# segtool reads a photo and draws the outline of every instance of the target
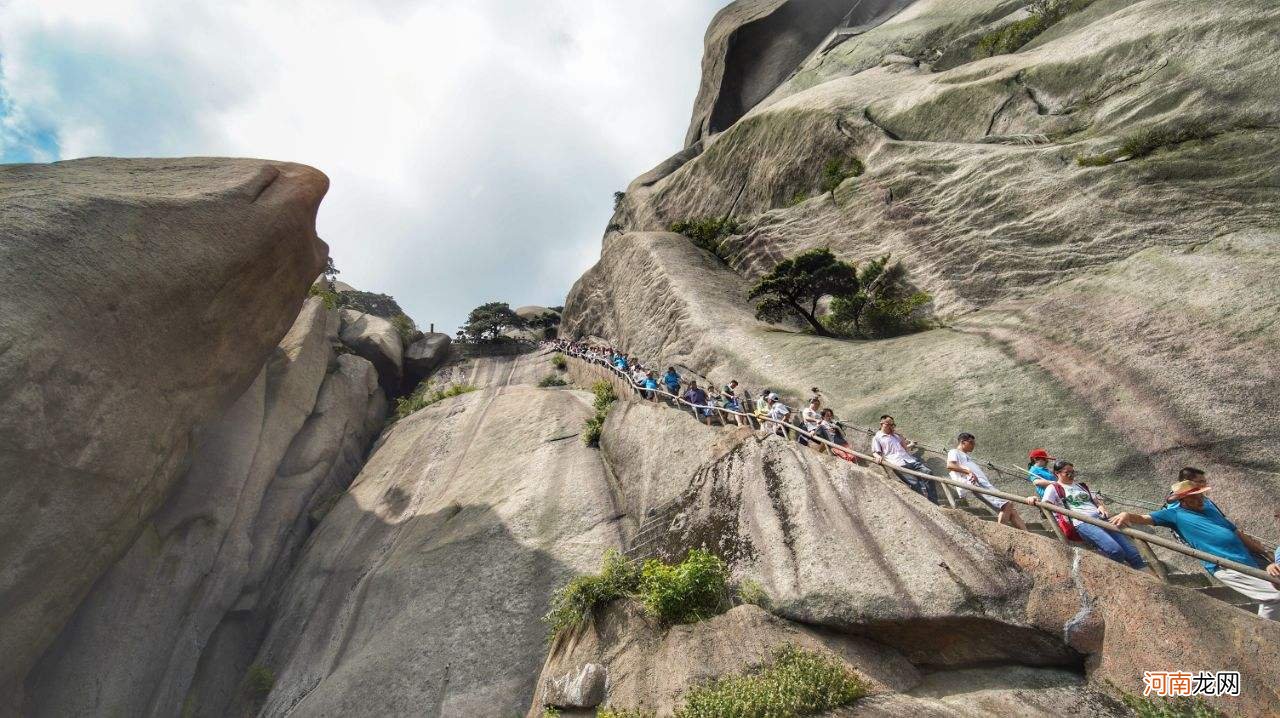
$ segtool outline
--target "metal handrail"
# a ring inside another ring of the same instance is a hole
[[[1210,554],[1151,533],[1115,526],[1108,522],[1032,497],[1025,497],[993,489],[989,489],[947,477],[928,474],[894,465],[892,471],[989,496],[1030,506],[1055,513],[1145,542],[1152,543],[1180,554],[1267,581],[1280,587],[1280,579],[1256,568]],[[864,460],[883,465],[883,460],[863,453],[848,447],[835,444],[801,428],[769,417],[743,413],[715,406],[694,404],[661,389],[647,389],[639,386],[615,366],[606,362],[592,362],[605,367],[624,380],[635,390],[660,394],[668,397],[695,410],[700,409],[710,409],[759,421],[771,423],[806,436],[810,440]],[[591,361],[569,350],[560,350],[579,360]]]

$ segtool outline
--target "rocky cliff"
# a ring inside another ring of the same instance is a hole
[[[96,160],[0,167],[0,652],[0,715],[316,715],[541,716],[547,704],[590,716],[600,704],[672,714],[697,685],[754,670],[782,644],[820,650],[865,679],[870,694],[834,716],[1124,715],[1119,694],[1140,692],[1143,669],[1240,670],[1240,696],[1215,705],[1246,717],[1274,714],[1280,629],[1222,601],[1048,539],[933,506],[884,475],[745,428],[707,428],[675,408],[636,400],[620,382],[597,449],[580,440],[585,422],[598,416],[587,388],[610,375],[575,359],[562,371],[541,351],[452,351],[444,335],[404,338],[382,317],[305,298],[328,253],[313,227],[326,178],[302,165],[251,160]],[[570,291],[560,333],[603,338],[655,363],[800,396],[816,384],[843,417],[861,424],[892,410],[912,435],[939,444],[963,429],[978,434],[983,457],[1014,464],[1034,445],[1076,460],[1101,488],[1156,499],[1183,462],[1209,468],[1221,506],[1265,536],[1278,465],[1267,447],[1277,439],[1276,224],[1274,53],[1280,12],[1267,2],[1074,1],[1028,35],[1032,11],[1011,0],[739,0],[720,12],[710,29],[687,145],[630,185],[604,239],[601,260]],[[784,256],[823,245],[854,261],[891,251],[934,298],[935,329],[874,342],[830,339],[756,321],[746,288]],[[694,547],[712,550],[760,599],[690,625],[666,625],[625,598],[602,607],[548,644],[543,617],[557,588],[597,566],[607,548],[674,561]],[[740,223],[715,256],[667,229],[677,220],[730,216]],[[424,377],[459,390],[388,423],[388,403]],[[867,171],[819,193],[824,165],[855,156]],[[539,386],[551,374],[573,386]]]
[[[987,457],[1015,464],[1029,447],[1045,445],[1084,464],[1096,483],[1137,495],[1157,496],[1181,464],[1207,465],[1221,495],[1256,532],[1274,535],[1267,498],[1274,489],[1278,374],[1266,359],[1277,351],[1274,286],[1263,278],[1276,263],[1276,86],[1271,62],[1280,15],[1266,2],[1187,3],[1154,0],[1057,3],[1071,10],[1015,51],[982,58],[982,38],[1029,17],[1021,2],[917,0],[874,27],[832,36],[776,82],[767,97],[631,184],[606,237],[600,263],[573,287],[564,314],[565,333],[603,336],[660,362],[681,361],[725,380],[731,376],[799,395],[818,384],[843,415],[865,425],[885,410],[893,410],[916,437],[942,442],[963,429],[976,433]],[[891,253],[907,265],[911,283],[931,294],[942,329],[902,339],[872,342],[826,340],[755,322],[744,289],[782,257],[824,245],[850,261]],[[730,215],[742,223],[716,259],[663,232],[674,221]],[[827,193],[816,190],[825,162],[857,156],[867,170]],[[708,37],[707,72],[722,74],[720,37],[732,32],[719,24]],[[732,88],[705,76],[694,117]],[[717,22],[752,22],[753,3],[734,3]]]

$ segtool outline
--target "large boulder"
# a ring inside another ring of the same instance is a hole
[[[199,159],[130,160],[96,158],[43,165],[0,166],[0,338],[0,490],[0,694],[19,701],[21,681],[72,614],[93,583],[126,550],[181,477],[194,430],[215,419],[248,388],[292,322],[328,252],[314,230],[315,213],[328,185],[323,174],[301,165],[253,160]]]
[[[621,535],[600,455],[575,438],[580,426],[592,413],[587,394],[511,385],[528,357],[469,361],[473,384],[496,378],[486,388],[434,404],[398,421],[383,437],[351,489],[322,521],[286,587],[267,640],[254,661],[275,673],[275,685],[260,711],[262,716],[369,715],[512,715],[528,707],[545,651],[545,629],[539,618],[546,612],[552,591],[578,572],[594,567],[605,549],[619,546]]]
[[[1220,698],[1218,706],[1236,715],[1269,716],[1280,699],[1275,665],[1280,626],[1193,590],[1161,583],[1154,576],[1050,539],[987,522],[958,511],[937,508],[876,468],[858,467],[770,435],[765,439],[745,429],[719,430],[698,424],[686,413],[645,402],[631,402],[612,410],[600,444],[629,514],[646,518],[630,531],[632,556],[679,560],[689,548],[705,547],[727,559],[736,577],[753,579],[765,590],[774,614],[806,626],[864,638],[922,671],[942,674],[990,664],[1036,672],[1047,667],[1072,672],[1101,689],[1141,693],[1143,670],[1153,670],[1152,655],[1179,665],[1241,671],[1241,696]],[[635,668],[620,670],[607,651],[572,652],[562,661],[555,647],[547,676],[566,674],[576,662],[600,662],[609,669],[612,687],[625,687]],[[628,696],[665,700],[672,690],[625,689]],[[599,629],[605,637],[621,632]],[[664,450],[679,445],[680,454]]]
[[[249,389],[218,422],[212,424],[192,453],[189,469],[170,498],[149,520],[125,556],[100,579],[27,684],[33,685],[32,714],[49,716],[124,713],[131,715],[218,715],[207,685],[200,696],[190,694],[200,665],[228,673],[219,688],[234,688],[244,675],[224,640],[210,640],[229,623],[265,625],[265,610],[310,530],[309,509],[332,502],[355,476],[367,447],[380,428],[386,405],[371,364],[353,355],[334,355],[339,318],[316,298],[308,301],[295,323]],[[251,638],[238,651],[252,656],[257,644]]]
[[[404,346],[402,338],[392,323],[380,317],[350,309],[341,309],[340,313],[341,319],[340,336],[343,343],[358,355],[370,361],[378,371],[380,384],[389,397],[398,396],[403,379]]]
[[[408,347],[404,353],[404,386],[406,391],[410,391],[422,381],[430,376],[448,358],[452,339],[445,333],[428,333]]]

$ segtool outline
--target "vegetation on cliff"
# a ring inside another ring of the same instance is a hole
[[[906,269],[901,263],[891,262],[888,254],[858,266],[840,260],[827,248],[810,250],[780,262],[749,291],[749,298],[756,301],[756,317],[764,321],[778,322],[792,317],[807,323],[816,335],[832,337],[840,336],[869,339],[897,336],[927,328],[918,313],[932,300],[927,293],[910,291],[905,282]],[[826,297],[832,298],[830,314],[818,317],[819,302]]]

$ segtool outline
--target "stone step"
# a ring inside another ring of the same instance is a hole
[[[1194,588],[1211,586],[1211,582],[1207,574],[1201,572],[1189,573],[1171,573],[1167,573],[1170,584],[1174,585]]]
[[[1195,590],[1205,595],[1230,603],[1234,605],[1251,603],[1251,600],[1247,597],[1226,586],[1211,586],[1196,587]]]

